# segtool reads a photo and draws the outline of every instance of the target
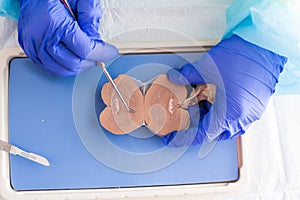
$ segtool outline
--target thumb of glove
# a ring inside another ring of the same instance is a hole
[[[181,85],[201,84],[205,84],[204,80],[197,69],[193,64],[189,63],[185,65],[180,69],[178,70],[174,69],[170,69],[167,74],[169,80],[176,84]]]

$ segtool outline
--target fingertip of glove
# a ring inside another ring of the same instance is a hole
[[[166,135],[161,138],[163,144],[167,146],[174,147],[171,142],[172,142],[177,133],[177,131],[174,131]]]
[[[203,138],[198,132],[198,127],[192,127],[187,130],[178,131],[174,131],[163,137],[162,136],[162,140],[163,144],[169,147],[185,147],[193,145],[200,144],[203,142]]]
[[[167,72],[167,76],[170,81],[176,84],[181,85],[188,85],[189,83],[189,81],[181,74],[180,73],[180,72],[175,69],[171,69]]]
[[[85,58],[89,60],[100,61],[107,61],[111,60],[115,58],[119,55],[119,53],[118,49],[114,46],[108,43],[106,43],[103,41],[99,42],[101,43],[96,44],[98,45],[94,48],[94,50]]]
[[[104,55],[103,53],[102,61],[107,61],[111,60],[115,58],[119,55],[119,51],[118,48],[113,45],[112,45],[108,43],[104,43],[105,53]]]
[[[105,45],[107,45],[109,49],[109,51],[112,53],[110,53],[112,58],[110,59],[112,59],[118,56],[119,55],[119,51],[117,47],[108,43],[105,43]]]

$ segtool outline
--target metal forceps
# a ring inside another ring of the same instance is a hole
[[[134,110],[128,106],[125,100],[121,94],[117,86],[113,80],[105,67],[104,63],[100,62],[97,62],[97,63],[102,70],[109,81],[112,85],[115,91],[121,100],[127,110],[134,113],[136,111]],[[62,3],[67,9],[75,20],[76,20],[76,18],[70,6],[70,5],[67,0],[61,0]]]

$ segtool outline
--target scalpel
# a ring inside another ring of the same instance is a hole
[[[0,141],[0,150],[10,153],[14,155],[18,155],[43,165],[46,166],[50,166],[50,164],[48,160],[44,157],[36,154],[34,153],[29,153],[15,146],[1,140]]]

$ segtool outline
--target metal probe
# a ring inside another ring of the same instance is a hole
[[[133,112],[135,112],[135,110],[134,110],[128,106],[121,94],[117,87],[115,83],[108,72],[105,67],[105,64],[101,62],[97,62],[100,67],[103,71],[105,75],[110,82],[114,88],[117,94],[128,111]]]

